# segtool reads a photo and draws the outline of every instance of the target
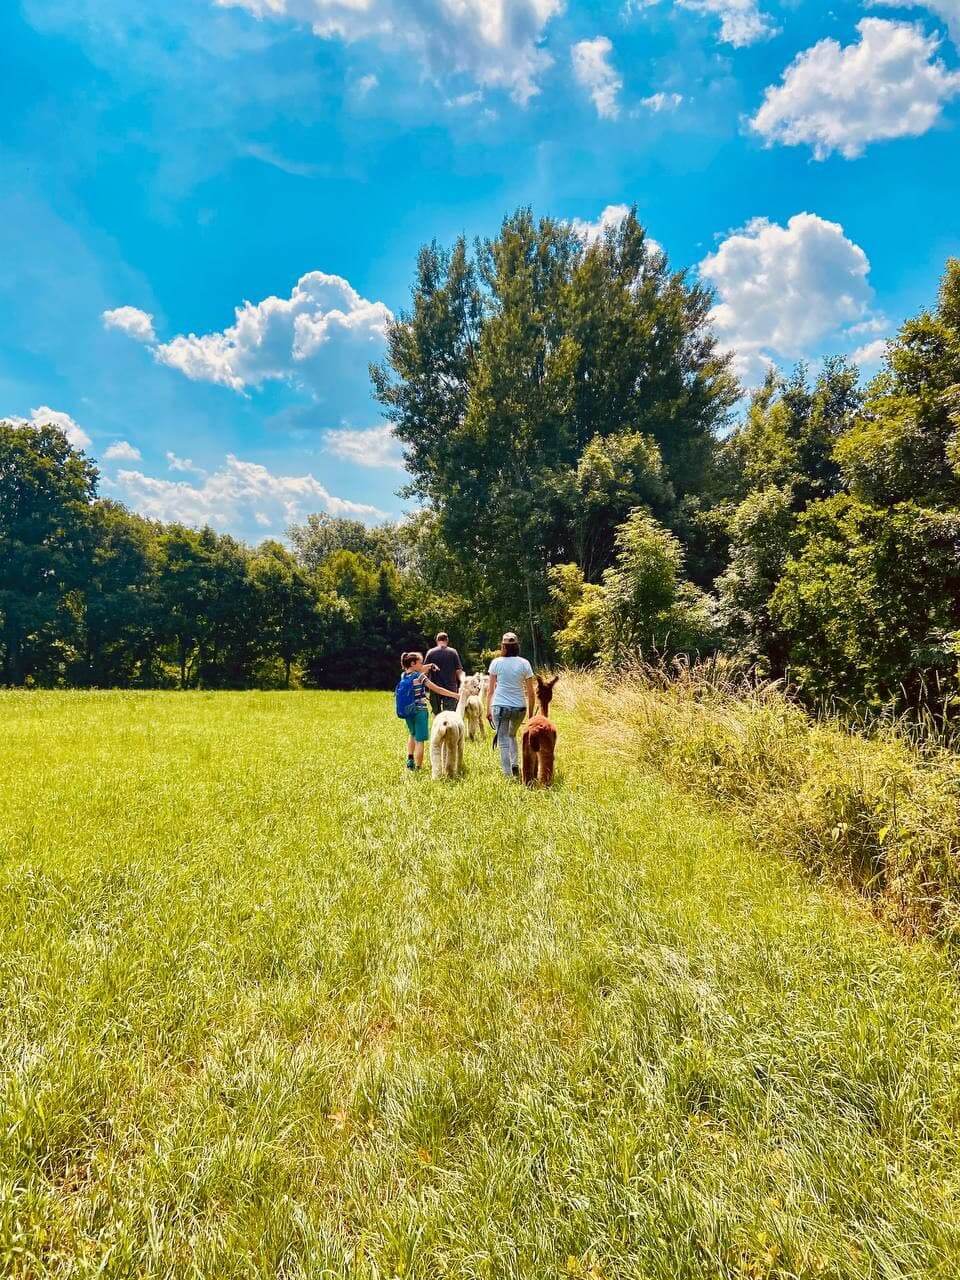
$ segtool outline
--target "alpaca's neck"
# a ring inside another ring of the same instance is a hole
[[[464,715],[463,714],[472,691],[471,687],[464,681],[460,686],[457,710],[460,715]]]

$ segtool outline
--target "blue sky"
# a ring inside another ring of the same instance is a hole
[[[369,391],[366,364],[381,355],[388,317],[407,304],[416,251],[424,240],[494,234],[502,216],[520,205],[576,221],[584,235],[631,203],[673,264],[697,272],[717,289],[716,327],[748,385],[772,363],[856,350],[869,373],[901,320],[932,300],[946,257],[960,252],[960,0],[835,0],[611,0],[166,0],[9,0],[0,13],[0,62],[5,90],[0,155],[5,190],[0,228],[0,414],[60,420],[102,465],[102,492],[160,518],[205,522],[256,541],[312,510],[397,515],[403,474]]]

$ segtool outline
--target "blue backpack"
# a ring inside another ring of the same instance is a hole
[[[404,719],[413,714],[417,707],[417,701],[415,687],[418,677],[418,673],[404,673],[397,685],[395,692],[395,705],[398,718]]]

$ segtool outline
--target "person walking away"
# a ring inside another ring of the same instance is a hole
[[[529,661],[521,656],[518,638],[514,632],[505,632],[501,642],[501,655],[490,663],[487,693],[487,717],[494,730],[494,743],[499,751],[503,776],[519,778],[518,751],[516,737],[524,718],[533,715],[535,704],[535,677]]]
[[[407,746],[407,768],[411,770],[420,769],[423,762],[424,746],[429,737],[429,717],[427,703],[427,693],[443,695],[445,690],[431,681],[425,667],[423,656],[418,652],[412,651],[401,654],[402,675],[395,692],[396,714],[405,721],[409,734]]]
[[[433,678],[435,683],[449,692],[449,696],[442,696],[434,692],[430,692],[430,700],[434,716],[445,710],[456,710],[460,681],[464,673],[460,656],[457,650],[449,645],[449,638],[447,632],[441,632],[436,635],[436,645],[428,651],[424,660],[425,670],[433,665],[435,669]]]

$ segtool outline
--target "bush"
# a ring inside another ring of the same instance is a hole
[[[598,692],[596,676],[573,676],[560,686],[599,735],[617,740],[623,753],[665,776],[678,788],[715,800],[749,824],[752,841],[801,860],[817,874],[863,891],[877,913],[912,933],[926,932],[955,942],[960,932],[960,757],[937,744],[918,745],[899,723],[882,724],[869,734],[859,734],[830,719],[813,720],[775,684],[760,682],[726,659],[693,666],[677,662],[672,668],[637,667],[620,678],[616,703]]]

